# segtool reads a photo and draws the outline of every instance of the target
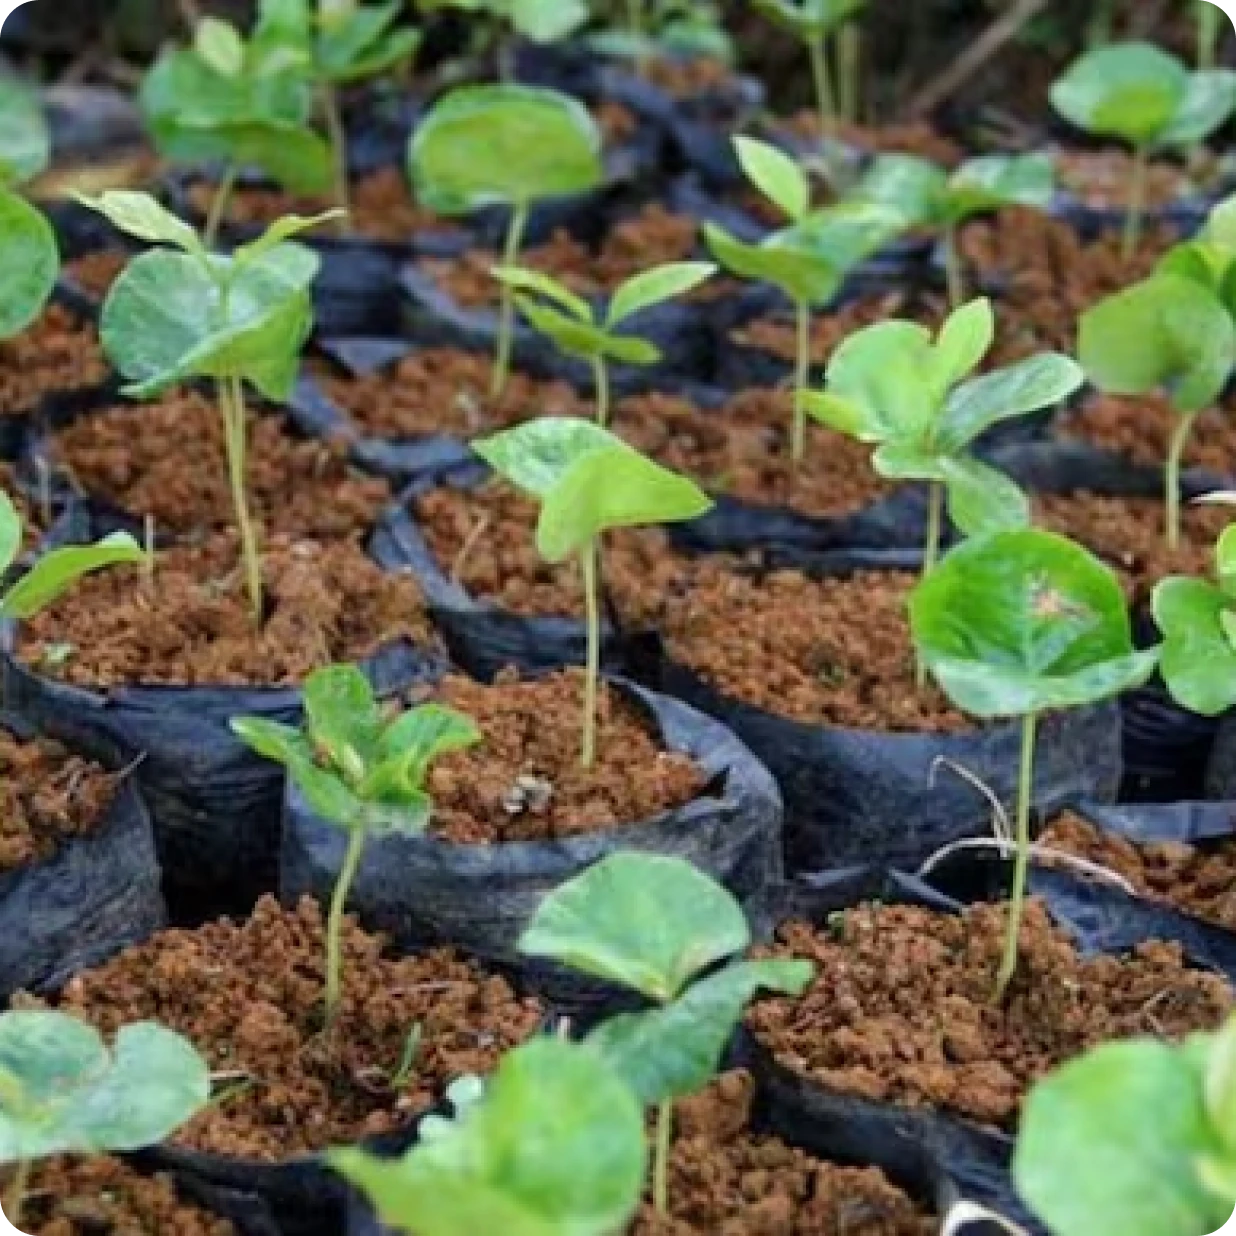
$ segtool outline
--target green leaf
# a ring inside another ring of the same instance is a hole
[[[23,534],[20,515],[8,494],[0,489],[0,574],[6,573],[15,560],[22,546]]]
[[[695,976],[713,964],[744,950],[750,944],[750,931],[742,908],[726,889],[682,859],[635,853],[615,853],[547,894],[518,943],[523,954],[550,958],[590,975],[620,984],[659,1002],[672,1001]]]
[[[0,186],[20,185],[38,176],[48,165],[51,152],[50,134],[40,101],[36,92],[15,77],[0,72]]]
[[[1021,155],[992,155],[969,159],[953,173],[948,182],[946,211],[950,222],[957,224],[979,212],[1015,205],[1045,210],[1052,204],[1055,191],[1054,167],[1049,156],[1040,154]]]
[[[317,47],[317,68],[327,80],[337,84],[348,84],[383,71],[414,50],[420,39],[416,31],[399,32],[393,42],[388,33],[403,9],[399,0],[388,0],[382,4],[359,4],[328,20],[320,20]]]
[[[801,222],[809,212],[811,205],[811,188],[805,173],[793,158],[773,145],[740,135],[734,138],[734,145],[740,165],[747,179],[793,222]]]
[[[555,308],[522,294],[517,294],[515,300],[521,312],[535,330],[552,340],[562,352],[568,355],[588,359],[606,354],[608,337],[604,330],[590,323],[586,323]]]
[[[423,787],[432,763],[441,756],[469,748],[481,742],[484,736],[474,721],[460,712],[436,703],[428,703],[405,712],[383,730],[378,743],[377,758],[385,763],[395,763],[408,787]]]
[[[611,300],[606,318],[606,325],[613,327],[644,310],[685,294],[697,287],[715,274],[718,268],[710,262],[680,262],[662,265],[629,278],[618,287]]]
[[[747,1003],[761,989],[798,996],[810,985],[814,970],[810,962],[793,960],[739,961],[692,985],[679,997],[663,1007],[612,1017],[587,1036],[586,1043],[600,1052],[646,1106],[689,1096],[703,1089],[713,1077]]]
[[[1215,572],[1221,587],[1230,595],[1236,595],[1236,525],[1230,525],[1220,536],[1216,544],[1215,553]]]
[[[594,323],[594,313],[590,304],[552,276],[532,269],[517,267],[499,267],[492,270],[493,277],[507,287],[524,292],[534,293],[548,300],[580,322],[590,324]]]
[[[805,40],[830,34],[862,11],[867,0],[755,0],[755,9],[771,20]]]
[[[574,33],[589,20],[590,14],[585,0],[510,0],[510,19],[516,31],[533,42],[545,44],[559,41]]]
[[[498,203],[524,205],[547,198],[585,193],[598,185],[602,177],[600,132],[588,111],[575,100],[553,91],[514,85],[460,87],[440,100],[414,131],[409,148],[409,172],[420,201],[442,214],[460,214]]]
[[[1209,213],[1207,223],[1203,231],[1203,238],[1208,242],[1230,251],[1236,251],[1236,195],[1232,195],[1216,205]]]
[[[54,288],[60,264],[59,249],[52,226],[42,213],[8,190],[0,188],[0,339],[10,338],[22,331],[40,316]]]
[[[933,368],[939,379],[950,385],[966,377],[977,368],[990,349],[995,336],[995,319],[990,300],[986,298],[978,298],[952,311],[940,330],[935,346],[936,357]]]
[[[194,48],[198,56],[210,69],[225,76],[234,77],[240,74],[244,67],[245,57],[244,43],[236,29],[231,23],[214,17],[206,16],[199,21],[195,31]]]
[[[621,440],[591,421],[570,417],[547,417],[527,422],[514,428],[471,442],[472,450],[510,483],[531,495],[542,499],[560,483],[571,467],[588,452],[609,450]]]
[[[27,620],[51,605],[86,575],[116,565],[145,562],[146,552],[128,533],[117,532],[108,535],[93,545],[65,547],[51,550],[38,559],[32,566],[4,595],[0,603],[0,613],[15,620]]]
[[[1155,622],[1163,637],[1159,669],[1173,698],[1183,707],[1204,716],[1216,716],[1236,705],[1236,653],[1224,629],[1223,618],[1233,605],[1233,599],[1219,587],[1201,579],[1170,577],[1159,582],[1153,592],[1152,611]]]
[[[158,202],[153,196],[145,192],[124,190],[110,190],[95,198],[77,194],[79,203],[105,216],[115,227],[129,235],[151,243],[171,245],[190,255],[201,256],[205,250],[196,230]]]
[[[264,234],[255,241],[239,246],[233,251],[232,258],[237,265],[244,265],[256,261],[289,239],[318,227],[324,223],[346,217],[347,213],[344,209],[331,209],[309,217],[295,214],[284,216],[269,225]]]
[[[1199,1071],[1183,1049],[1147,1039],[1104,1045],[1071,1062],[1033,1088],[1024,1109],[1014,1165],[1017,1189],[1055,1236],[1193,1236],[1218,1230],[1231,1214],[1232,1206],[1206,1193],[1194,1168],[1199,1157],[1221,1150],[1207,1126]]]
[[[382,727],[382,717],[372,685],[360,669],[352,665],[332,665],[316,670],[305,680],[303,691],[308,733],[314,749],[354,784],[363,778],[366,766],[375,757]]]
[[[1236,1019],[1230,1017],[1210,1041],[1204,1080],[1204,1100],[1211,1127],[1228,1152],[1236,1148]]]
[[[979,718],[1009,717],[1094,703],[1146,682],[1154,670],[1158,651],[1134,652],[1126,602],[1113,572],[1086,550],[1063,537],[1037,529],[1016,529],[961,545],[916,587],[909,602],[915,647],[955,706]]]
[[[1032,522],[1029,498],[1012,479],[991,466],[970,458],[945,455],[940,460],[942,478],[946,486],[949,519],[966,538],[986,536],[1003,530],[1026,527]]]
[[[1174,274],[1158,274],[1100,302],[1082,316],[1079,334],[1079,357],[1089,379],[1105,393],[1140,394],[1165,388],[1177,410],[1192,414],[1215,403],[1236,361],[1236,325],[1219,299],[1195,282]]]
[[[1158,136],[1155,145],[1161,147],[1191,148],[1205,141],[1227,122],[1236,108],[1236,72],[1224,69],[1194,71],[1190,74],[1184,99],[1166,130]]]
[[[850,195],[855,200],[876,204],[898,211],[910,225],[937,227],[945,221],[949,188],[947,172],[928,160],[917,156],[893,153],[878,155],[867,168]]]

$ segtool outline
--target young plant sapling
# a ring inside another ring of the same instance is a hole
[[[299,369],[300,350],[311,332],[313,315],[310,288],[321,263],[316,253],[289,239],[335,216],[335,211],[315,218],[287,217],[272,224],[261,238],[225,256],[209,253],[197,232],[145,193],[110,190],[97,199],[80,198],[127,234],[162,247],[135,257],[115,282],[101,310],[100,331],[105,352],[130,384],[123,391],[134,398],[152,398],[184,380],[207,378],[215,380],[224,434],[229,479],[254,625],[260,625],[263,613],[261,564],[256,530],[250,517],[246,487],[247,415],[243,384],[247,381],[269,400],[280,402],[289,398]]]
[[[629,852],[610,856],[548,894],[518,942],[525,955],[548,958],[638,993],[654,1005],[649,1010],[616,1016],[593,1030],[585,1041],[603,1055],[646,1105],[658,1109],[652,1192],[657,1211],[666,1213],[673,1102],[702,1090],[712,1078],[747,1003],[760,989],[799,996],[813,978],[813,965],[799,960],[733,960],[751,945],[750,930],[742,908],[725,888],[682,859]]]
[[[0,74],[0,340],[16,336],[38,318],[51,294],[59,271],[60,257],[54,230],[43,214],[18,194],[17,188],[43,172],[50,158],[50,139],[46,121],[36,96],[16,79]]]
[[[536,330],[553,341],[562,353],[590,363],[594,377],[597,424],[604,426],[608,424],[610,404],[609,361],[641,366],[655,365],[663,358],[660,349],[649,339],[619,332],[618,328],[640,313],[696,288],[716,272],[714,264],[701,262],[684,262],[664,265],[629,278],[616,289],[603,316],[593,304],[548,275],[527,268],[511,267],[496,268],[493,275],[512,292],[516,305]]]
[[[1203,142],[1224,124],[1236,107],[1236,72],[1224,69],[1190,70],[1175,57],[1150,43],[1129,42],[1094,49],[1078,59],[1052,87],[1050,96],[1053,107],[1071,124],[1095,136],[1121,139],[1133,147],[1134,157],[1123,242],[1125,258],[1132,257],[1139,243],[1144,212],[1148,161],[1153,153],[1168,150],[1187,150]]]
[[[1031,528],[1006,530],[965,544],[952,551],[913,591],[908,608],[916,651],[954,706],[978,719],[1020,718],[1022,733],[1017,793],[1015,866],[1004,949],[996,984],[996,998],[1002,999],[1016,970],[1028,870],[1035,748],[1038,723],[1043,713],[1098,703],[1145,683],[1155,670],[1158,651],[1135,651],[1126,601],[1113,571],[1087,551],[1062,536]]]
[[[383,1159],[357,1148],[336,1149],[327,1155],[329,1165],[367,1195],[383,1223],[396,1231],[425,1236],[608,1236],[626,1229],[639,1204],[647,1156],[641,1108],[633,1092],[603,1059],[583,1045],[549,1037],[534,1039],[505,1055],[481,1096],[450,1121],[435,1119],[402,1159]]]
[[[1173,246],[1160,260],[1156,267],[1156,273],[1177,275],[1195,281],[1219,299],[1232,317],[1236,320],[1236,197],[1229,197],[1212,208],[1202,229],[1191,239]]]
[[[980,298],[952,313],[935,339],[928,328],[910,321],[892,321],[863,328],[841,344],[828,365],[826,392],[809,396],[807,408],[816,420],[851,437],[878,446],[872,458],[876,472],[891,479],[925,481],[929,486],[929,518],[923,570],[928,575],[939,558],[946,498],[949,517],[963,535],[970,537],[1029,523],[1029,502],[1019,487],[1003,473],[973,457],[971,448],[982,434],[1003,421],[1054,406],[1074,393],[1083,383],[1083,372],[1072,359],[1057,353],[1045,353],[978,377],[971,376],[993,344],[995,322],[990,302]]]
[[[573,557],[580,561],[585,604],[586,668],[580,763],[587,769],[595,765],[601,649],[599,562],[603,534],[612,529],[689,521],[711,509],[711,500],[690,480],[655,463],[600,426],[579,418],[546,416],[472,443],[473,450],[506,480],[541,503],[536,535],[537,550],[547,562],[558,563]]]
[[[733,63],[735,56],[734,42],[725,27],[724,15],[714,0],[626,0],[606,7],[619,11],[611,17],[612,25],[593,34],[588,39],[589,45],[603,55],[631,60],[641,69],[658,56],[687,60],[705,57],[728,65]]]
[[[1136,396],[1163,389],[1178,417],[1168,448],[1165,473],[1166,543],[1175,550],[1180,538],[1180,474],[1183,453],[1198,414],[1215,404],[1236,362],[1236,324],[1220,299],[1199,281],[1165,270],[1110,297],[1088,310],[1080,320],[1078,355],[1089,381],[1106,393]]]
[[[409,149],[409,173],[421,201],[443,215],[459,215],[497,204],[511,208],[501,266],[515,268],[532,206],[545,199],[582,194],[596,187],[602,179],[601,134],[590,113],[578,101],[554,91],[513,85],[465,86],[443,97],[413,132]],[[495,398],[503,393],[510,370],[514,316],[513,290],[503,284],[492,391]]]
[[[1236,1200],[1236,1018],[1213,1034],[1194,1034],[1180,1044],[1147,1037],[1104,1044],[1065,1064],[1033,1087],[1024,1106],[1014,1161],[1017,1190],[1054,1236],[1192,1236],[1229,1229]]]
[[[900,210],[914,227],[928,228],[940,234],[950,305],[958,309],[965,299],[965,283],[957,240],[961,227],[974,216],[1014,205],[1046,210],[1051,204],[1055,190],[1054,166],[1047,155],[991,155],[968,159],[951,173],[928,160],[908,154],[887,154],[876,157],[850,194],[852,199],[880,203]]]
[[[586,0],[420,0],[420,8],[427,13],[448,9],[470,14],[475,37],[472,42],[472,55],[479,57],[496,49],[499,72],[505,79],[511,76],[513,67],[509,62],[508,36],[512,34],[535,44],[548,45],[567,39],[589,21],[590,13]]]
[[[795,306],[796,350],[791,456],[796,465],[804,459],[806,443],[806,397],[809,385],[811,308],[831,301],[852,269],[906,228],[906,217],[887,206],[873,203],[852,203],[815,211],[811,207],[811,187],[805,173],[792,158],[771,145],[739,136],[734,145],[747,178],[792,221],[757,244],[740,241],[715,223],[705,223],[704,234],[714,257],[729,271],[741,277],[771,283],[788,296]]]
[[[15,1172],[4,1197],[3,1214],[13,1228],[20,1230],[31,1168],[38,1161],[55,1155],[88,1155],[134,1151],[159,1143],[209,1103],[211,1086],[209,1066],[191,1044],[179,1035],[151,1021],[121,1027],[110,1049],[95,1028],[67,1014],[44,1010],[14,1010],[0,1014],[0,1165],[11,1165]]]
[[[330,904],[326,937],[325,1017],[328,1029],[335,1023],[342,995],[342,930],[344,910],[368,840],[378,834],[420,835],[428,827],[433,809],[425,784],[433,762],[443,755],[475,745],[483,736],[468,717],[436,703],[424,704],[387,721],[367,677],[355,666],[332,666],[313,672],[304,683],[305,724],[303,729],[259,718],[234,718],[231,729],[259,755],[282,764],[314,813],[344,832],[348,840]]]

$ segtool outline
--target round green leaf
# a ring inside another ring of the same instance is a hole
[[[892,153],[878,155],[871,163],[851,193],[851,199],[877,204],[901,212],[908,224],[932,227],[941,225],[945,219],[948,195],[948,173],[928,160],[914,155]]]
[[[517,32],[533,42],[545,44],[559,41],[574,33],[589,20],[589,10],[584,0],[510,0],[510,19]]]
[[[49,163],[51,151],[50,134],[37,92],[14,77],[0,72],[0,186],[23,184],[40,174]]]
[[[537,419],[473,442],[472,450],[515,487],[543,500],[561,481],[573,465],[590,452],[609,450],[621,442],[613,434],[591,421],[572,417],[548,417]]]
[[[114,532],[92,545],[75,545],[52,549],[38,558],[26,573],[5,592],[0,602],[0,613],[12,619],[27,620],[48,607],[63,595],[85,575],[116,565],[142,563],[146,558],[146,552],[128,533]]]
[[[60,256],[55,234],[48,220],[36,209],[8,190],[0,189],[0,339],[10,338],[26,328],[40,315],[54,288],[60,265]]]
[[[958,223],[977,213],[1015,205],[1045,210],[1051,205],[1055,191],[1054,167],[1049,156],[1041,154],[1013,155],[991,155],[966,160],[949,179],[946,210],[950,221]]]
[[[1224,630],[1223,617],[1236,603],[1221,589],[1203,580],[1179,577],[1161,580],[1154,590],[1152,608],[1155,622],[1163,637],[1160,659],[1160,671],[1174,699],[1182,706],[1201,715],[1216,716],[1236,705],[1236,651]]]
[[[1193,71],[1189,77],[1185,97],[1171,123],[1156,141],[1156,146],[1189,148],[1204,142],[1229,119],[1236,107],[1236,71],[1223,69]]]

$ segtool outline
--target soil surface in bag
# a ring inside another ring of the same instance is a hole
[[[1125,212],[1129,200],[1130,184],[1135,174],[1135,159],[1130,152],[1119,149],[1064,149],[1051,152],[1060,188],[1081,206],[1091,210]],[[1182,163],[1164,158],[1150,160],[1145,177],[1145,207],[1152,211],[1192,200],[1208,197],[1220,189],[1222,181],[1221,169],[1213,152],[1203,149],[1201,166],[1188,170]]]
[[[104,248],[87,253],[65,264],[61,272],[61,280],[79,294],[87,298],[96,305],[101,305],[116,280],[134,255],[120,248]]]
[[[34,459],[44,455],[50,467],[64,472],[78,492],[141,520],[149,514],[160,539],[172,535],[200,537],[235,524],[220,410],[213,401],[195,392],[169,393],[156,403],[122,405],[80,417],[32,447],[34,458],[26,461],[25,473],[35,472]],[[385,480],[357,472],[330,443],[290,433],[285,417],[253,411],[250,417],[246,486],[252,516],[268,536],[282,535],[321,541],[360,540],[372,527],[391,493]]]
[[[517,995],[508,983],[447,948],[397,960],[385,956],[383,939],[363,932],[348,919],[343,940],[342,1002],[334,1036],[323,1035],[324,914],[310,898],[288,910],[266,897],[246,921],[222,919],[192,931],[170,930],[71,980],[53,1002],[55,1007],[82,1017],[108,1035],[133,1021],[156,1020],[189,1038],[223,1081],[239,1083],[227,1101],[212,1105],[174,1134],[170,1144],[232,1159],[274,1164],[396,1129],[435,1102],[447,1083],[464,1074],[488,1074],[503,1053],[535,1033],[545,1016],[539,1001]],[[420,1047],[406,1081],[397,1077],[409,1036],[420,1029]]]
[[[0,341],[0,418],[28,417],[45,399],[100,386],[109,378],[111,371],[103,354],[95,328],[62,306],[51,303],[32,326],[12,338]]]
[[[860,125],[838,120],[829,135],[832,139],[863,154],[896,153],[913,154],[948,167],[957,166],[965,157],[965,150],[959,143],[928,121],[912,121],[875,126]],[[772,136],[781,136],[794,145],[819,142],[821,138],[821,120],[818,111],[805,109],[786,117],[778,117],[772,123]]]

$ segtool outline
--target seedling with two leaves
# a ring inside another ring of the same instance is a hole
[[[794,160],[774,146],[739,136],[734,143],[747,179],[791,219],[791,223],[756,245],[739,240],[716,224],[705,224],[705,238],[715,258],[729,271],[741,277],[771,283],[787,295],[795,306],[796,348],[791,456],[796,465],[804,459],[806,446],[806,399],[809,384],[811,308],[831,301],[852,269],[905,229],[907,221],[903,214],[885,205],[861,202],[812,211],[810,180]]]
[[[1030,821],[1034,788],[1034,759],[1039,719],[1046,713],[1098,703],[1147,682],[1155,670],[1159,650],[1135,651],[1127,603],[1113,571],[1086,550],[1061,536],[1032,528],[1006,530],[961,545],[918,584],[910,599],[911,630],[918,654],[954,706],[978,719],[1020,718],[1022,730],[1016,809],[1016,853],[1004,949],[996,983],[996,999],[1002,999],[1016,971],[1031,844]]]
[[[443,97],[415,130],[409,145],[409,173],[420,201],[444,215],[461,215],[492,205],[509,207],[511,213],[501,261],[502,268],[516,268],[532,205],[543,200],[586,193],[601,183],[601,134],[588,110],[572,98],[554,91],[511,85],[462,87]],[[495,398],[503,393],[510,372],[514,318],[514,289],[503,283],[492,390]]]
[[[41,1159],[65,1154],[82,1156],[133,1151],[157,1144],[208,1104],[211,1087],[209,1066],[187,1040],[156,1023],[144,1022],[121,1027],[110,1049],[94,1028],[67,1014],[44,1010],[13,1010],[0,1015],[0,1164],[13,1166],[15,1173],[4,1198],[4,1216],[15,1230],[20,1230],[31,1168]]]
[[[522,953],[549,959],[643,995],[653,1006],[647,1010],[613,1017],[585,1038],[629,1084],[642,1103],[658,1110],[652,1190],[655,1207],[663,1214],[668,1210],[668,1169],[674,1101],[701,1091],[712,1079],[746,1005],[760,989],[799,996],[813,978],[812,964],[797,960],[736,960],[751,944],[750,930],[742,908],[728,891],[683,859],[633,853],[614,854],[548,894],[519,941]]]
[[[591,769],[596,759],[601,650],[599,564],[603,534],[609,530],[686,521],[697,518],[711,508],[711,501],[692,481],[653,462],[597,424],[573,417],[544,417],[472,443],[473,450],[503,478],[541,503],[536,535],[537,550],[547,562],[558,563],[574,557],[580,560],[583,582],[587,647],[581,750],[581,766]]]
[[[231,729],[259,755],[282,764],[315,815],[346,833],[347,845],[331,900],[326,937],[325,1019],[328,1030],[335,1024],[342,996],[342,926],[345,907],[369,838],[382,834],[421,835],[429,825],[433,806],[425,785],[434,760],[448,753],[468,748],[481,741],[481,733],[467,716],[430,702],[386,720],[367,677],[354,666],[331,666],[314,672],[304,683],[304,729],[260,718],[234,718]]]
[[[321,264],[317,254],[290,238],[336,216],[334,211],[311,219],[292,215],[271,225],[262,237],[227,256],[209,253],[198,232],[145,193],[110,190],[97,199],[79,199],[129,235],[162,247],[137,256],[116,280],[101,310],[100,331],[105,352],[130,384],[123,391],[136,398],[152,398],[183,381],[208,377],[216,381],[229,476],[253,622],[260,626],[263,613],[261,564],[256,530],[250,517],[246,487],[247,422],[244,383],[249,382],[263,397],[280,403],[290,396],[299,368],[300,350],[311,332],[313,315],[310,288]]]
[[[699,262],[685,262],[664,265],[629,278],[615,290],[602,317],[595,305],[550,276],[527,268],[505,267],[495,269],[494,276],[512,292],[516,305],[536,330],[550,339],[566,355],[588,362],[593,370],[597,424],[607,426],[611,401],[609,361],[638,366],[656,365],[662,358],[661,350],[651,340],[622,332],[617,329],[642,312],[693,290],[716,272],[714,264]]]

